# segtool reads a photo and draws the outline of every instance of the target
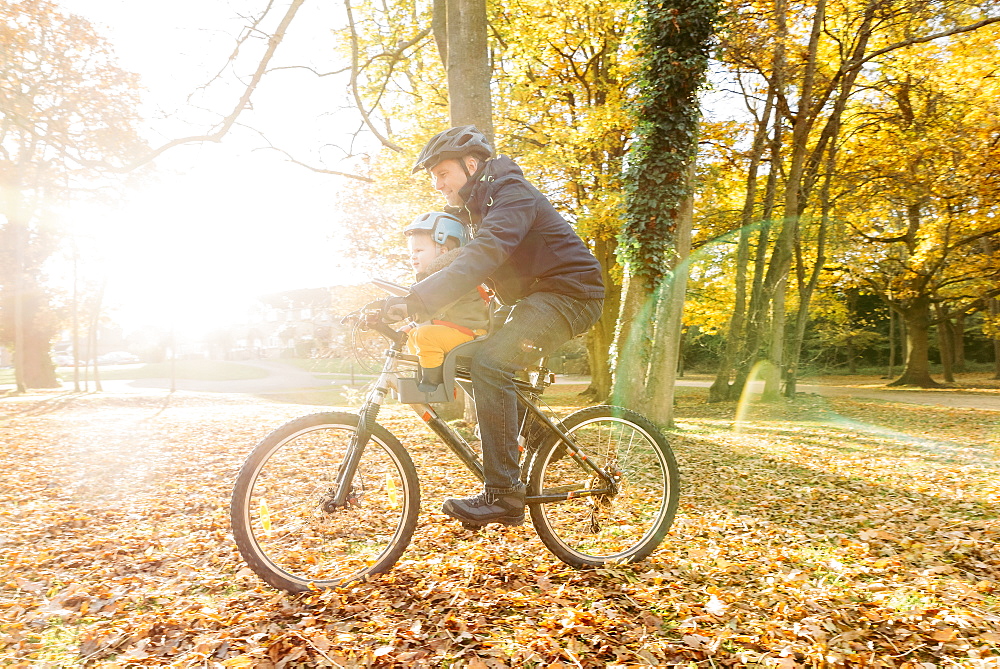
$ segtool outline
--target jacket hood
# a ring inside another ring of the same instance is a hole
[[[424,271],[416,275],[417,281],[422,280],[428,276],[446,267],[454,261],[461,251],[461,248],[455,248],[433,259]]]

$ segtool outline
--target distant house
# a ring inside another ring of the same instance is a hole
[[[293,290],[261,296],[250,309],[246,322],[232,328],[231,346],[226,356],[232,359],[244,359],[290,357],[338,357],[349,340],[349,330],[339,322],[343,316],[378,296],[374,294],[375,288],[364,286],[339,286]]]

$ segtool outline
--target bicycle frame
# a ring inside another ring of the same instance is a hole
[[[381,371],[359,412],[359,422],[336,480],[336,491],[329,503],[331,507],[342,507],[348,503],[353,478],[365,448],[371,436],[371,431],[385,398],[396,384],[398,366],[401,361],[416,363],[416,358],[403,352],[406,335],[380,323],[371,327],[391,341],[391,347],[385,351],[385,360]],[[533,394],[540,392],[548,385],[547,371],[540,375],[537,383],[515,380],[515,390],[519,403],[525,410],[519,441],[524,452],[524,431],[529,413],[566,446],[567,454],[582,466],[588,469],[605,485],[601,487],[588,487],[583,483],[554,490],[547,490],[545,494],[526,497],[526,504],[548,503],[595,495],[616,494],[618,476],[595,465],[560,426],[543,413],[532,398]],[[430,404],[417,403],[409,405],[428,426],[449,448],[469,471],[481,481],[486,481],[482,461],[468,442],[440,417]],[[471,395],[472,387],[471,378],[456,377],[455,382]],[[533,453],[524,454],[523,467],[529,464]]]

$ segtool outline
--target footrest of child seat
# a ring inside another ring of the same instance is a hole
[[[451,401],[455,398],[449,396],[446,389],[446,384],[440,384],[435,391],[428,393],[420,391],[415,378],[397,378],[398,387],[397,392],[398,400],[402,403],[406,404],[431,403],[446,403]]]

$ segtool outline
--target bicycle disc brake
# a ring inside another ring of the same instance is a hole
[[[341,505],[336,504],[334,501],[336,497],[336,489],[329,489],[322,497],[321,502],[321,509],[327,513],[333,513],[339,509],[343,509],[352,506],[360,506],[360,500],[361,494],[352,486],[345,499],[345,503]]]

